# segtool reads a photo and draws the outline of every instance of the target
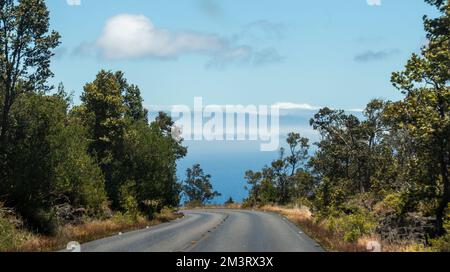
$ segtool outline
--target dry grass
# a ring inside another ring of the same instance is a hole
[[[306,234],[317,241],[325,249],[332,252],[368,252],[367,246],[369,242],[376,241],[380,241],[379,237],[375,235],[365,236],[359,239],[354,243],[344,241],[343,234],[334,232],[327,228],[325,222],[316,222],[313,217],[313,215],[306,206],[290,208],[291,207],[269,206],[264,206],[259,209],[266,211],[279,213],[301,228]],[[380,242],[383,252],[423,252],[428,250],[423,246],[413,244],[409,245],[395,244],[388,244]]]
[[[135,221],[121,215],[119,215],[107,220],[96,220],[88,221],[82,224],[76,225],[66,225],[60,228],[57,235],[53,236],[47,236],[32,234],[28,233],[27,237],[21,245],[17,247],[8,249],[7,251],[14,252],[44,252],[64,249],[69,241],[75,241],[82,243],[110,236],[121,232],[125,232],[144,228],[148,226],[152,226],[179,218],[181,215],[171,211],[163,211],[162,213],[156,216],[154,220],[147,220],[141,217],[140,217]]]
[[[277,206],[269,206],[265,205],[267,206],[262,206],[260,209],[264,211],[275,212],[283,215],[287,217],[292,220],[312,220],[312,214],[309,209],[305,206],[302,206],[293,208],[289,208]]]
[[[366,251],[365,248],[356,243],[345,242],[341,235],[333,232],[326,228],[323,223],[316,223],[311,212],[307,207],[303,206],[295,208],[282,207],[278,206],[264,206],[259,208],[264,211],[275,212],[284,216],[297,225],[309,236],[314,239],[323,247],[328,251],[347,252],[357,252]]]

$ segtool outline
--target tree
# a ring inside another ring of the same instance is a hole
[[[0,109],[0,176],[2,184],[5,178],[4,169],[7,158],[7,154],[12,148],[9,141],[10,123],[10,114],[12,106],[21,94],[33,92],[44,92],[50,89],[46,84],[47,79],[53,75],[50,69],[50,59],[54,54],[52,50],[58,46],[60,37],[58,33],[54,31],[49,33],[49,14],[44,0],[5,0],[0,2]]]
[[[225,206],[233,205],[235,203],[232,197],[229,197],[225,203],[224,202]]]
[[[87,125],[91,133],[93,142],[91,146],[92,153],[95,154],[102,163],[106,163],[111,159],[112,151],[120,142],[123,137],[124,129],[123,117],[125,113],[125,108],[123,103],[123,99],[118,78],[111,72],[102,70],[97,75],[95,80],[91,83],[86,84],[81,98],[85,112]]]
[[[249,189],[246,185],[245,189],[250,191],[249,192],[249,199],[247,199],[247,202],[250,202],[252,205],[260,202],[260,190],[261,192],[260,184],[263,177],[261,172],[256,172],[256,173],[250,170],[246,171],[244,178],[247,180],[247,184],[251,187]]]
[[[301,191],[300,187],[307,186],[309,185],[305,184],[301,184],[305,182],[309,183],[310,182],[303,178],[302,173],[307,174],[306,169],[305,169],[309,156],[308,154],[309,150],[309,140],[303,137],[298,133],[289,133],[286,141],[289,147],[289,155],[284,159],[285,163],[285,168],[289,169],[289,175],[286,179],[287,181],[282,190],[281,203],[285,203],[290,200],[293,196],[297,197],[304,192],[299,192]]]
[[[291,178],[289,190],[292,199],[302,199],[312,197],[315,186],[315,180],[312,174],[307,171],[301,170],[295,173]]]
[[[98,161],[99,165],[102,170],[105,177],[106,189],[110,198],[115,206],[119,206],[118,195],[118,190],[124,180],[120,172],[120,166],[123,149],[124,127],[124,119],[125,109],[119,80],[114,73],[102,70],[97,75],[95,80],[91,83],[86,84],[81,99],[83,103],[80,108],[74,109],[80,112],[85,125],[88,129],[91,142],[89,149],[92,156]]]
[[[123,72],[119,71],[115,73],[115,75],[119,83],[121,92],[123,96],[124,103],[125,109],[125,116],[130,119],[134,121],[141,121],[148,122],[148,110],[143,107],[143,98],[141,97],[141,93],[139,87],[135,85],[130,85],[125,78]]]
[[[404,71],[393,73],[392,78],[392,84],[405,95],[405,100],[390,104],[386,114],[393,120],[394,126],[397,130],[404,130],[413,138],[416,145],[417,155],[430,166],[429,176],[434,177],[434,186],[439,192],[440,200],[436,210],[436,231],[439,235],[444,233],[443,222],[444,212],[450,200],[450,183],[449,179],[450,149],[449,139],[450,131],[450,118],[449,114],[450,90],[450,2],[442,0],[426,0],[430,4],[435,6],[441,13],[440,17],[431,19],[425,16],[424,21],[425,30],[427,34],[428,44],[422,48],[421,55],[413,54],[406,64]]]
[[[122,199],[126,193],[134,192],[131,197],[135,198],[141,210],[150,216],[164,206],[177,206],[179,202],[179,194],[180,190],[176,175],[177,160],[186,155],[187,149],[182,145],[183,139],[174,139],[171,134],[171,129],[173,122],[167,114],[161,112],[153,123],[148,124],[147,113],[142,104],[143,100],[138,87],[128,83],[122,72],[100,71],[93,82],[86,84],[82,98],[83,105],[72,110],[73,114],[83,121],[89,132],[90,143],[90,153],[97,161],[105,177],[106,189],[114,208],[123,209]],[[130,187],[126,184],[134,184],[135,191],[122,190]],[[156,209],[154,203],[158,203]]]
[[[187,152],[187,148],[182,145],[183,140],[185,139],[179,139],[175,137],[173,137],[172,133],[172,129],[174,125],[174,123],[171,117],[164,112],[159,112],[157,117],[156,117],[154,123],[153,121],[152,126],[158,129],[162,136],[167,138],[172,144],[171,146],[174,153],[177,157],[177,159],[180,159],[186,156]]]
[[[124,156],[121,158],[122,164],[121,170],[122,174],[122,179],[133,180],[136,184],[136,197],[140,205],[143,210],[149,210],[145,203],[149,203],[152,201],[158,201],[160,207],[165,206],[169,206],[176,207],[179,203],[179,197],[180,190],[176,174],[176,161],[182,156],[174,151],[179,149],[173,147],[174,143],[173,139],[169,136],[164,136],[159,127],[153,124],[149,126],[146,122],[139,121],[126,124],[124,142]]]
[[[303,137],[298,133],[289,133],[287,140],[286,140],[289,146],[289,150],[290,154],[286,158],[287,167],[290,168],[290,176],[293,176],[299,168],[306,165],[308,158],[309,144],[309,140]]]
[[[192,168],[187,169],[186,174],[186,179],[183,183],[183,191],[187,199],[187,203],[198,203],[202,206],[216,197],[222,195],[216,191],[214,191],[211,182],[211,177],[209,174],[205,174],[203,170],[199,164],[195,164]]]

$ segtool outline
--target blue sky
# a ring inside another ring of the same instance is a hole
[[[119,1],[107,0],[82,0],[76,6],[77,0],[55,0],[47,2],[51,12],[51,26],[62,34],[62,44],[53,62],[54,82],[63,82],[68,90],[73,90],[78,98],[84,84],[93,79],[99,69],[123,70],[131,82],[140,86],[147,105],[192,104],[193,96],[202,96],[206,103],[272,104],[279,102],[302,103],[348,109],[362,108],[370,98],[396,99],[401,96],[389,84],[390,73],[401,68],[412,52],[417,52],[425,40],[421,17],[434,11],[421,0],[369,0],[345,0],[308,1],[290,0],[252,0],[238,1],[216,0],[152,0],[148,1],[136,0]],[[126,27],[138,27],[131,35]]]
[[[299,132],[314,142],[318,139],[308,122],[319,106],[347,109],[362,109],[371,98],[400,99],[400,94],[390,84],[390,73],[401,69],[411,53],[417,52],[426,41],[421,17],[435,12],[421,0],[334,0],[311,1],[295,0],[177,0],[53,0],[47,2],[51,12],[51,26],[62,34],[62,43],[52,63],[55,76],[53,83],[63,82],[69,91],[73,91],[76,104],[85,83],[93,80],[100,69],[124,71],[129,81],[140,86],[146,105],[168,106],[181,104],[192,105],[195,96],[203,97],[204,104],[282,105],[290,111],[280,118],[281,139],[290,131]],[[246,196],[244,174],[247,169],[259,170],[278,156],[276,152],[260,152],[258,142],[201,142],[186,142],[189,149],[188,156],[179,162],[178,175],[183,180],[185,169],[199,162],[206,172],[211,174],[214,187],[223,195],[215,201],[223,202],[230,196],[240,201]]]

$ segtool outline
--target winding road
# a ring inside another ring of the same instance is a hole
[[[287,219],[277,214],[245,210],[211,209],[206,210],[190,210],[182,211],[185,216],[177,220],[145,229],[126,233],[83,244],[81,248],[82,252],[319,252],[324,251],[321,247]]]

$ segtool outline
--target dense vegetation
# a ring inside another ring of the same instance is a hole
[[[149,123],[139,88],[127,82],[122,72],[100,71],[94,80],[84,86],[80,105],[73,105],[62,84],[55,92],[47,83],[52,74],[49,67],[55,49],[59,44],[59,33],[49,30],[49,15],[44,0],[0,1],[0,213],[1,236],[6,238],[14,227],[7,218],[18,218],[30,230],[53,235],[60,225],[85,218],[109,218],[114,213],[119,212],[132,218],[143,216],[151,217],[165,207],[177,207],[180,200],[181,185],[177,182],[175,162],[186,155],[187,150],[182,144],[182,140],[175,140],[170,131],[173,123],[170,117],[161,112],[154,121]]]
[[[341,110],[321,109],[311,120],[310,124],[322,137],[313,156],[309,157],[309,141],[298,134],[291,133],[286,141],[289,148],[281,150],[279,158],[259,172],[248,171],[245,176],[249,184],[249,195],[246,205],[283,204],[296,203],[308,206],[313,210],[317,220],[328,224],[330,228],[343,232],[345,240],[354,241],[366,234],[392,232],[396,239],[417,239],[413,232],[420,232],[421,242],[430,243],[429,238],[437,238],[431,242],[448,252],[450,238],[449,219],[450,186],[449,182],[450,122],[449,108],[450,98],[450,3],[442,0],[426,0],[440,11],[441,15],[436,18],[423,17],[429,43],[423,47],[420,55],[413,54],[402,72],[393,73],[391,81],[404,95],[404,99],[396,102],[377,100],[370,101],[360,118]]]

